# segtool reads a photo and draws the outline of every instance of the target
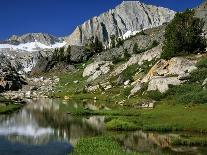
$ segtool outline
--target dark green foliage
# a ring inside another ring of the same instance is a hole
[[[130,57],[130,54],[129,54],[127,49],[124,49],[124,57],[125,61],[128,61]]]
[[[202,69],[194,70],[194,71],[190,73],[189,82],[191,83],[198,82],[200,84],[204,83],[203,82],[207,77],[207,68],[200,68]]]
[[[65,60],[64,55],[64,48],[60,48],[59,51],[59,62],[64,61]]]
[[[132,87],[129,87],[125,88],[120,92],[122,96],[127,97],[129,96],[131,91]]]
[[[71,61],[71,47],[70,44],[67,48],[66,53],[66,61],[69,62]]]
[[[129,54],[127,49],[124,49],[124,52],[123,57],[114,57],[113,60],[113,64],[119,64],[117,63],[128,61],[131,55]]]
[[[52,54],[52,59],[53,61],[57,61],[58,59],[58,49],[55,49],[53,55]]]
[[[171,86],[169,90],[165,93],[165,98],[169,97],[175,99],[177,103],[190,104],[202,104],[207,103],[207,91],[203,89],[201,85],[194,83],[188,84],[190,83],[188,83],[178,86]]]
[[[123,76],[125,80],[128,80],[133,81],[133,76],[137,71],[139,67],[136,63],[135,65],[128,66],[127,69],[125,69],[122,73]]]
[[[184,55],[194,53],[202,52],[205,48],[206,44],[204,37],[201,35],[203,31],[202,31],[204,24],[204,22],[198,18],[197,18],[193,15],[195,14],[193,10],[187,10],[182,13],[177,13],[172,21],[166,28],[165,35],[165,39],[163,48],[163,52],[161,56],[161,58],[166,59],[170,59],[171,57]]]
[[[158,91],[148,91],[146,95],[148,97],[154,100],[159,101],[165,97],[165,94],[162,93]]]
[[[207,58],[204,58],[200,60],[196,65],[199,69],[203,68],[207,68]]]
[[[143,29],[139,34],[140,35],[147,35],[144,31]]]
[[[71,46],[68,46],[65,52],[65,48],[64,47],[57,49],[55,49],[53,54],[52,57],[52,61],[59,62],[65,62],[69,63],[71,60]]]
[[[115,35],[111,35],[110,40],[111,38],[111,47],[114,48],[116,47],[116,39]]]
[[[93,37],[90,38],[89,43],[85,45],[85,52],[100,53],[104,50],[104,48],[102,42],[98,39],[97,35],[95,38]]]
[[[153,40],[152,45],[151,43],[151,48],[153,48],[159,45],[159,42],[157,40]]]
[[[94,47],[94,51],[97,53],[101,53],[103,50],[103,45],[101,41],[99,41],[98,37],[95,37]]]
[[[205,58],[201,59],[196,65],[198,68],[198,69],[191,72],[190,74],[189,81],[190,83],[194,83],[196,82],[200,84],[204,83],[203,82],[207,77],[207,59]]]
[[[150,69],[156,62],[156,59],[152,59],[154,60],[148,61],[147,60],[143,62],[143,64],[139,67],[141,68],[143,73],[146,74],[147,74],[147,73]]]
[[[123,46],[124,42],[125,41],[121,38],[116,37],[115,35],[111,35],[110,40],[111,38],[111,48],[116,48],[114,47],[120,48],[118,47]]]
[[[137,43],[135,43],[133,49],[133,53],[137,54],[142,52],[141,51],[139,48]]]
[[[169,95],[174,96],[179,95],[183,95],[187,93],[193,92],[197,92],[202,91],[202,87],[196,84],[182,84],[184,85],[177,86],[173,86],[171,85],[169,90],[164,94],[167,96],[171,96]]]
[[[203,90],[198,92],[197,91],[193,91],[189,93],[186,93],[186,94],[179,97],[178,100],[182,103],[188,104],[190,103],[197,104],[201,104],[205,103],[206,105],[207,101],[207,91]]]
[[[124,42],[125,41],[120,38],[117,38],[116,40],[117,44],[116,42],[116,47],[119,48],[121,46],[123,46]]]

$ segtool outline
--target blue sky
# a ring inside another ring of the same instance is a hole
[[[86,20],[92,17],[108,10],[114,7],[119,4],[124,0],[0,0],[0,40],[6,39],[13,34],[20,35],[25,33],[34,32],[43,32],[51,34],[57,36],[65,36],[70,34],[74,29],[78,25],[82,24]],[[192,8],[197,6],[205,0],[139,0],[145,3],[160,6],[166,7],[172,9],[176,11],[181,11],[187,8]]]

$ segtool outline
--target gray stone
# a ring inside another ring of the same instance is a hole
[[[87,81],[89,82],[94,80],[98,78],[100,76],[108,73],[109,72],[112,65],[112,62],[106,61],[100,61],[98,62],[94,62],[90,64],[84,69],[83,73],[83,77],[89,77]]]
[[[153,91],[157,90],[161,92],[162,93],[166,92],[169,88],[169,85],[180,85],[182,82],[176,77],[153,77],[150,81],[148,85],[148,90],[146,91]]]

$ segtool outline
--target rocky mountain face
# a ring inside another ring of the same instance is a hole
[[[163,24],[172,20],[175,14],[175,12],[171,10],[165,8],[148,5],[142,3],[138,1],[124,1],[114,9],[108,11],[108,12],[104,13],[97,17],[94,17],[76,28],[74,32],[69,36],[65,38],[67,42],[72,45],[83,45],[93,36],[97,36],[107,46],[110,42],[110,36],[113,35],[118,36],[116,37],[124,36],[125,38],[138,32],[142,30],[142,29],[146,29],[159,26]]]
[[[0,42],[0,54],[2,54],[6,56],[11,63],[15,69],[21,73],[26,73],[30,71],[36,64],[36,63],[40,58],[49,56],[55,48],[59,48],[64,46],[66,43],[61,39],[47,34],[39,33],[30,33],[20,36],[12,35],[9,39]]]
[[[204,30],[204,32],[207,38],[207,1],[205,0],[204,3],[203,3],[198,7],[195,9],[196,15],[197,17],[202,18],[205,23]]]

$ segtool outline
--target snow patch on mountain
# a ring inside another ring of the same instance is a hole
[[[46,45],[36,41],[34,42],[22,43],[18,45],[6,44],[0,44],[0,50],[5,49],[16,51],[20,50],[25,51],[31,52],[38,51],[42,49],[51,49],[60,48],[66,45],[66,42],[65,41],[61,42],[57,42],[54,44],[50,45]]]

